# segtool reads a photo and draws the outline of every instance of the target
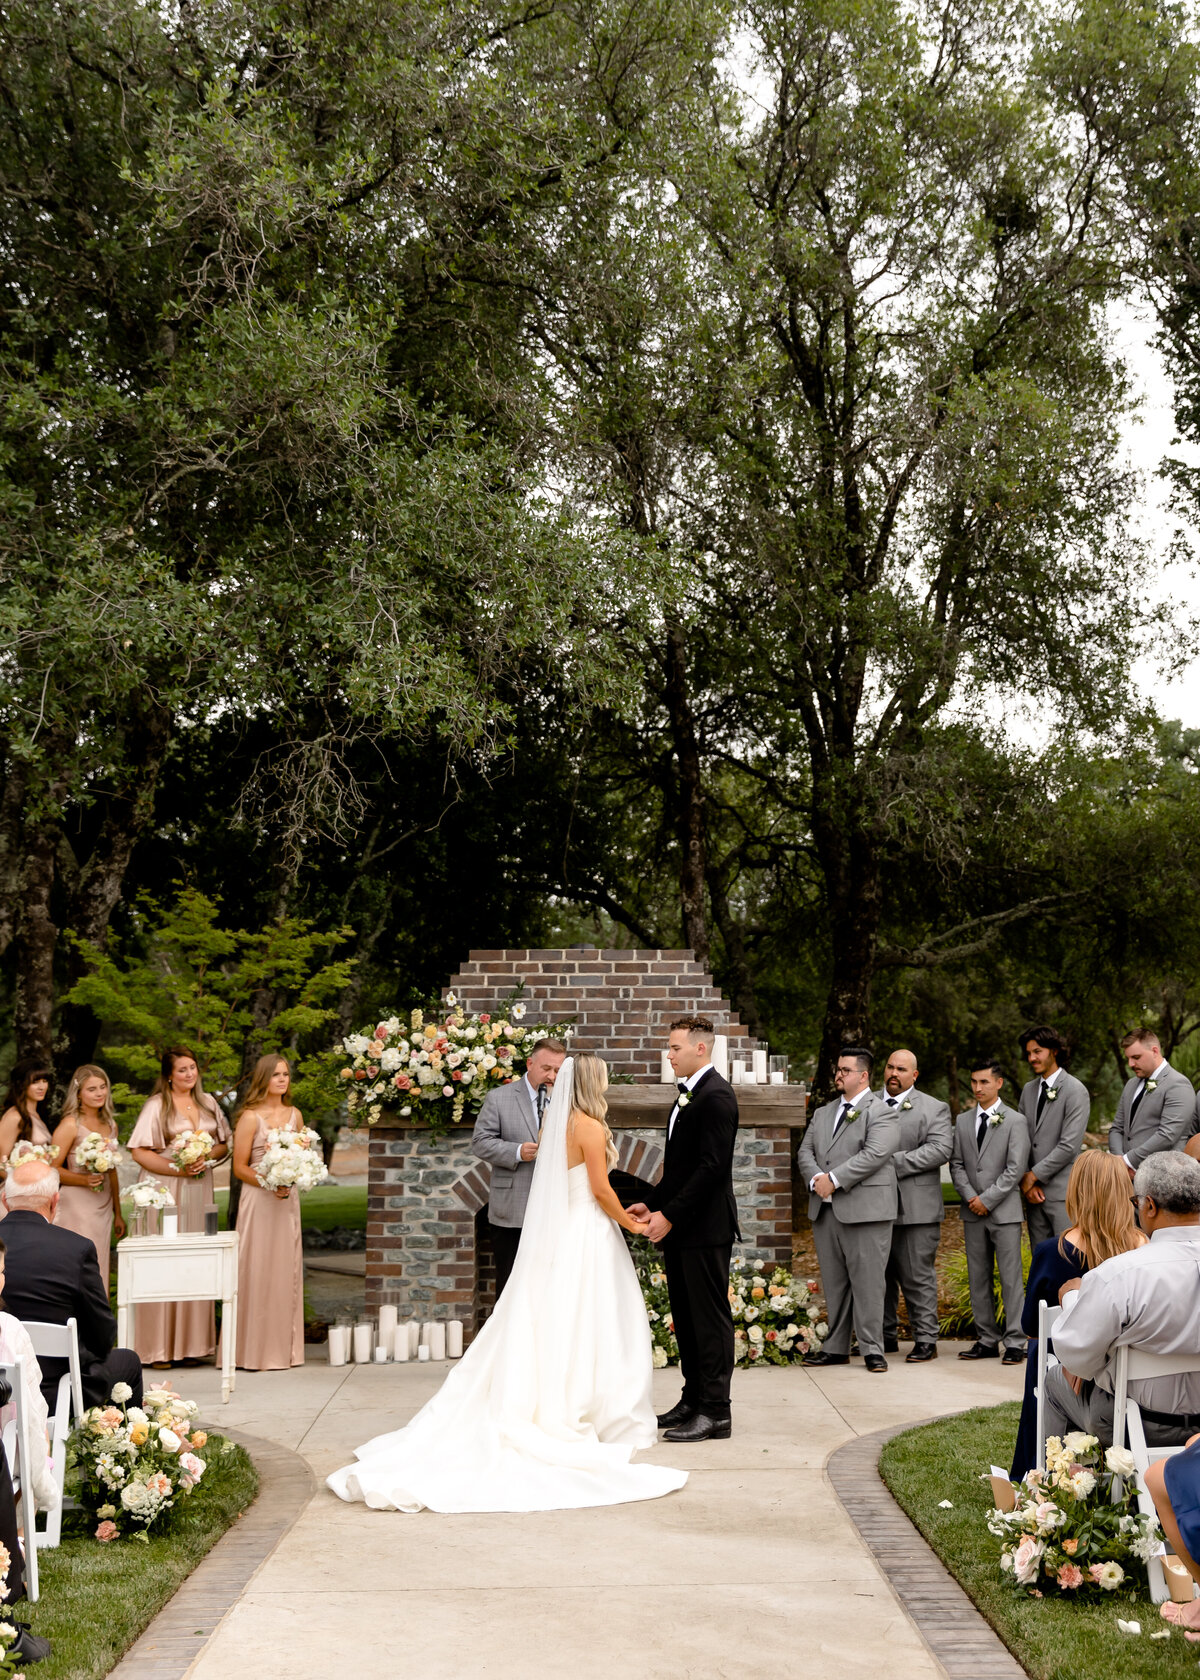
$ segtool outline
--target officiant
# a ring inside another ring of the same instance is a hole
[[[523,1076],[488,1092],[481,1107],[473,1133],[472,1146],[475,1156],[489,1164],[491,1173],[488,1219],[496,1261],[496,1298],[500,1296],[515,1263],[537,1153],[540,1124],[538,1091],[544,1088],[547,1098],[565,1058],[565,1047],[559,1039],[542,1038],[531,1047]]]

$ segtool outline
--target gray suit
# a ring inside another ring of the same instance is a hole
[[[892,1226],[898,1204],[893,1157],[899,1141],[899,1126],[887,1111],[881,1111],[871,1091],[864,1091],[852,1102],[853,1120],[847,1119],[834,1136],[835,1121],[843,1106],[841,1097],[815,1111],[798,1150],[798,1164],[806,1185],[820,1172],[836,1175],[839,1186],[827,1204],[810,1191],[809,1207],[825,1296],[829,1331],[822,1350],[837,1355],[849,1354],[851,1318],[862,1354],[883,1354],[883,1297]]]
[[[1030,1157],[1025,1170],[1033,1172],[1046,1197],[1043,1203],[1026,1202],[1026,1217],[1031,1248],[1037,1243],[1062,1234],[1069,1226],[1066,1210],[1066,1196],[1071,1170],[1082,1148],[1090,1114],[1090,1095],[1082,1082],[1061,1068],[1053,1078],[1053,1098],[1048,1095],[1038,1120],[1037,1110],[1043,1085],[1040,1075],[1030,1079],[1022,1089],[1018,1106],[1030,1133]]]
[[[483,1102],[473,1131],[472,1146],[474,1154],[492,1167],[488,1212],[491,1225],[520,1229],[523,1221],[535,1163],[520,1161],[520,1149],[523,1144],[537,1141],[538,1131],[535,1109],[530,1097],[527,1083],[523,1077],[489,1092]]]
[[[1180,1149],[1191,1134],[1196,1115],[1196,1097],[1189,1079],[1167,1064],[1157,1078],[1155,1091],[1144,1090],[1135,1115],[1130,1114],[1142,1080],[1130,1079],[1123,1089],[1109,1135],[1109,1148],[1112,1153],[1125,1156],[1136,1169],[1150,1153]]]
[[[958,1115],[950,1176],[961,1196],[971,1302],[978,1340],[986,1346],[997,1346],[1001,1340],[995,1311],[994,1274],[998,1264],[1006,1325],[1004,1339],[1007,1347],[1020,1350],[1026,1343],[1021,1327],[1024,1298],[1022,1263],[1022,1201],[1018,1186],[1029,1161],[1029,1133],[1023,1116],[1001,1102],[1000,1123],[987,1129],[981,1149],[976,1142],[978,1107]],[[967,1204],[977,1196],[988,1210],[985,1216],[976,1215]]]
[[[886,1278],[883,1327],[886,1341],[896,1340],[898,1333],[898,1299],[902,1290],[915,1343],[935,1344],[938,1338],[938,1295],[936,1260],[944,1211],[940,1168],[952,1157],[953,1126],[948,1105],[913,1088],[901,1094],[893,1108],[885,1091],[878,1093],[877,1104],[897,1122],[901,1143],[892,1161],[897,1176],[898,1212],[892,1231]]]

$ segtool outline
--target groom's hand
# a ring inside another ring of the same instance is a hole
[[[671,1222],[660,1212],[649,1213],[646,1229],[646,1235],[652,1242],[659,1243],[667,1236],[672,1228]]]
[[[645,1203],[638,1202],[630,1205],[626,1210],[633,1219],[644,1222],[650,1218],[650,1211]]]

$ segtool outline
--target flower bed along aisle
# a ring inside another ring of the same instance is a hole
[[[751,1263],[735,1258],[731,1264],[729,1296],[735,1331],[735,1363],[743,1367],[755,1364],[786,1365],[801,1362],[807,1353],[815,1351],[828,1331],[817,1307],[812,1304],[808,1285],[780,1266],[768,1275],[762,1260]],[[651,1328],[655,1367],[678,1363],[679,1355],[660,1250],[643,1239],[634,1239],[631,1246]]]

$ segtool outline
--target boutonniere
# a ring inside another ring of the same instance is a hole
[[[899,1106],[902,1112],[912,1110],[912,1101],[906,1098]]]
[[[1000,1125],[1003,1119],[1003,1115],[1000,1111],[988,1117],[988,1124],[989,1128],[994,1128]]]
[[[845,1125],[857,1120],[860,1116],[858,1108],[852,1108],[846,1113],[841,1124]]]
[[[1053,1086],[1047,1086],[1046,1091],[1046,1100],[1050,1102],[1056,1101],[1059,1094],[1057,1088]]]
[[[1145,1082],[1144,1090],[1148,1092],[1154,1092],[1158,1087],[1158,1081],[1154,1079],[1150,1079]]]
[[[685,1091],[677,1096],[677,1107],[682,1108],[688,1105],[691,1100],[691,1092]]]

